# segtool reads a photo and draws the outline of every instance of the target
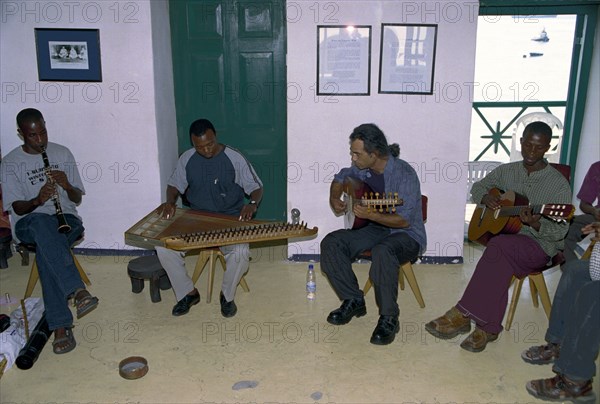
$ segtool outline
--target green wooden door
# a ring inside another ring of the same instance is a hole
[[[173,0],[169,2],[179,149],[180,153],[191,147],[188,131],[191,123],[198,118],[207,118],[214,123],[219,141],[240,150],[252,163],[264,183],[265,193],[256,217],[264,219],[286,220],[286,197],[287,155],[286,134],[285,1],[231,1]]]

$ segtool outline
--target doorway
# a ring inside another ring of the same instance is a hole
[[[286,119],[285,1],[263,1],[229,0],[213,1],[175,0],[169,2],[179,154],[191,147],[188,131],[191,123],[198,118],[207,118],[215,125],[219,141],[241,151],[251,162],[264,184],[264,196],[257,214],[258,219],[285,220],[287,195],[287,158]]]

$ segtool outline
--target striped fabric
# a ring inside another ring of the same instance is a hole
[[[593,248],[591,253],[589,266],[590,276],[593,281],[597,281],[600,280],[600,242],[596,242]]]

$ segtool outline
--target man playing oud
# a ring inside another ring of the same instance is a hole
[[[568,230],[568,223],[556,221],[534,213],[530,207],[524,207],[519,212],[521,227],[517,234],[499,234],[490,239],[463,295],[456,305],[440,317],[426,324],[425,328],[431,334],[439,338],[448,339],[471,331],[471,319],[475,322],[476,328],[461,344],[462,348],[472,352],[479,352],[485,349],[488,342],[495,341],[503,328],[501,323],[506,310],[509,288],[512,277],[523,278],[543,268],[559,250],[563,249],[563,240]],[[491,190],[513,191],[528,199],[531,205],[554,203],[559,204],[570,204],[572,198],[569,184],[565,177],[544,159],[544,155],[550,148],[552,129],[544,122],[533,122],[526,126],[520,141],[523,160],[501,165],[472,187],[471,193],[473,201],[479,201],[489,209],[500,209],[500,195],[489,194]]]
[[[380,212],[357,203],[352,204],[352,211],[357,218],[365,219],[366,225],[360,228],[339,230],[328,234],[321,243],[321,267],[339,298],[343,301],[341,307],[331,312],[326,320],[335,325],[347,324],[353,317],[366,315],[366,307],[363,292],[352,269],[352,263],[364,250],[371,250],[372,260],[369,276],[373,284],[380,317],[371,339],[371,343],[381,345],[392,343],[399,328],[399,308],[397,303],[399,274],[399,266],[409,261],[414,261],[425,248],[426,235],[422,217],[420,182],[414,169],[406,162],[398,158],[400,147],[396,144],[389,145],[383,132],[375,124],[364,124],[355,128],[350,137],[350,152],[353,165],[341,170],[335,177],[330,189],[330,205],[336,214],[343,214],[349,206],[341,199],[344,189],[344,181],[350,177],[361,181],[380,196],[397,195],[403,202],[392,212]]]

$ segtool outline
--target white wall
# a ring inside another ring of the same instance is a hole
[[[0,127],[2,152],[6,153],[22,143],[17,135],[15,117],[22,108],[32,107],[41,110],[46,120],[50,140],[69,146],[78,161],[87,192],[79,211],[87,228],[82,248],[124,249],[123,234],[127,228],[161,202],[164,178],[172,171],[177,154],[175,118],[167,3],[163,1],[98,2],[3,1],[1,5],[0,40],[1,80]],[[38,82],[34,28],[97,28],[100,32],[100,39],[103,81],[98,83]],[[152,9],[157,16],[151,18]],[[161,147],[161,159],[157,150]]]
[[[423,193],[430,197],[427,256],[454,256],[462,254],[464,207],[466,180],[464,171],[459,171],[467,160],[471,114],[471,93],[469,83],[473,81],[477,16],[476,3],[379,1],[354,1],[338,2],[302,0],[288,3],[288,159],[290,166],[288,188],[288,211],[295,206],[302,211],[301,219],[319,228],[319,239],[293,244],[289,254],[316,254],[320,239],[328,232],[343,226],[341,218],[334,218],[327,204],[331,174],[349,163],[348,137],[352,129],[360,123],[375,122],[383,129],[390,141],[400,143],[402,158],[414,164],[421,179]],[[87,192],[80,210],[86,226],[86,237],[83,247],[117,249],[127,248],[123,243],[123,231],[162,201],[165,182],[175,164],[177,152],[168,11],[168,4],[165,0],[59,2],[43,1],[1,1],[0,6],[0,123],[1,145],[3,154],[22,143],[16,133],[15,115],[26,106],[40,109],[45,115],[51,139],[69,146],[79,161]],[[382,22],[439,23],[435,76],[437,88],[434,96],[379,95],[377,89],[380,26]],[[364,24],[372,26],[371,95],[367,97],[328,97],[316,97],[316,25]],[[61,28],[99,28],[101,40],[103,83],[38,82],[34,33],[34,27]],[[599,159],[600,48],[597,30],[593,65],[576,175],[576,190],[590,163]]]
[[[328,232],[343,227],[343,220],[334,216],[328,205],[329,188],[332,174],[350,163],[348,137],[354,127],[365,122],[374,122],[384,131],[390,143],[398,143],[402,149],[400,157],[414,165],[421,180],[423,193],[429,197],[428,236],[427,256],[462,256],[466,183],[465,163],[468,159],[468,152],[472,94],[470,83],[474,82],[474,72],[477,12],[476,3],[379,1],[323,2],[301,1],[288,8],[288,84],[288,123],[288,156],[290,167],[288,190],[288,211],[293,207],[300,208],[302,220],[319,227],[319,239],[298,243],[290,247],[290,254],[314,254],[319,252],[318,243]],[[431,96],[387,94],[378,94],[378,79],[381,25],[383,23],[420,23],[439,24],[435,69],[435,94]],[[315,96],[316,70],[316,39],[317,25],[372,25],[371,96],[349,96],[319,97]],[[303,175],[297,176],[299,166]]]

